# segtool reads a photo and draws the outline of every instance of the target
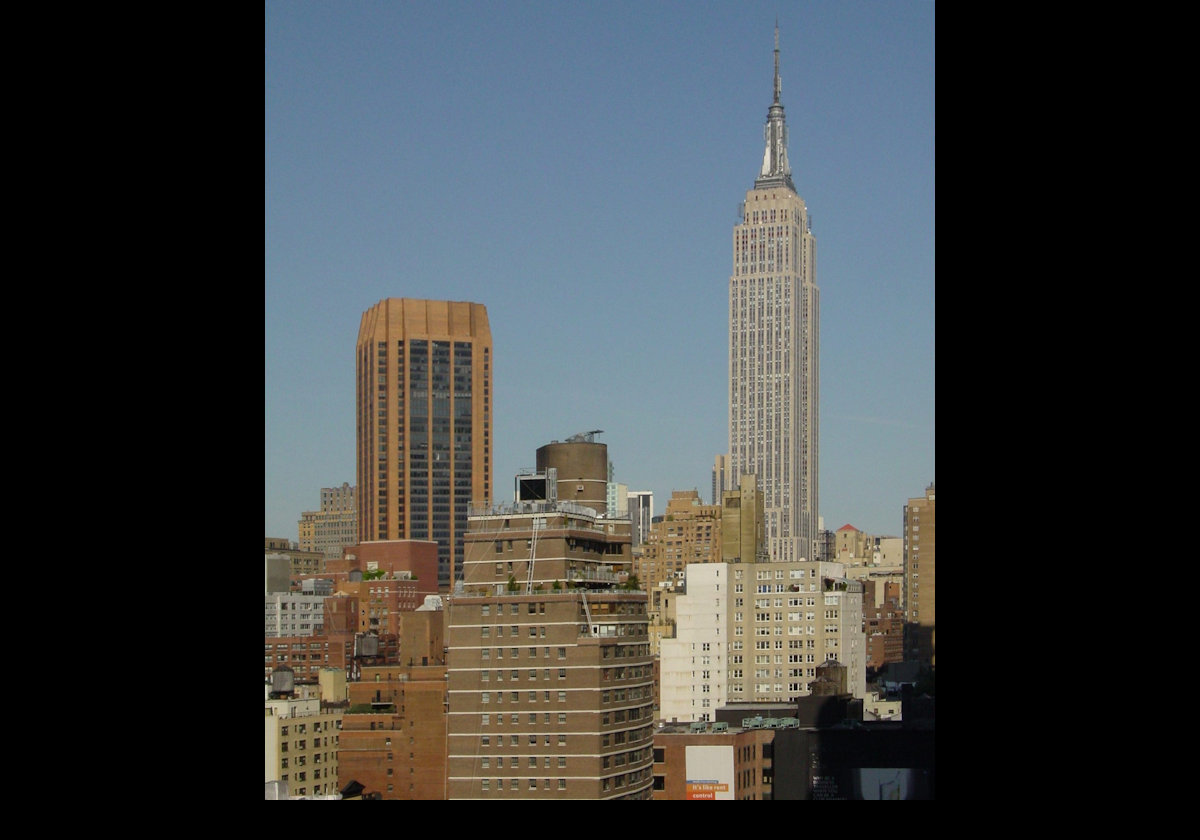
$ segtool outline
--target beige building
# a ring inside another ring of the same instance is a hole
[[[320,553],[327,559],[337,559],[342,557],[343,547],[356,544],[358,523],[355,488],[345,481],[341,487],[321,488],[320,510],[303,512],[298,524],[299,538],[298,544],[301,550]]]
[[[822,556],[818,499],[819,293],[816,268],[816,243],[807,206],[795,189],[787,154],[787,133],[780,86],[778,28],[775,35],[775,68],[772,104],[768,107],[762,168],[739,211],[740,220],[733,228],[733,268],[729,283],[729,440],[726,488],[734,488],[742,475],[755,474],[764,500],[765,538],[770,559],[775,562],[812,561]]]
[[[277,696],[268,683],[265,705],[265,782],[287,782],[289,794],[295,796],[338,794],[338,744],[344,708],[324,706],[317,692],[293,696]]]
[[[444,593],[462,573],[463,541],[470,504],[486,504],[492,497],[492,341],[486,308],[477,303],[388,298],[371,307],[362,316],[356,350],[358,543],[397,540],[435,540],[438,545],[438,588]]]
[[[763,495],[758,492],[756,476],[752,475],[743,475],[737,488],[725,491],[721,497],[721,561],[733,563],[747,563],[767,560],[765,545]]]
[[[320,574],[323,570],[325,556],[319,552],[302,550],[294,547],[287,539],[278,537],[265,537],[265,555],[279,555],[286,556],[290,564],[290,577],[300,577]]]
[[[645,591],[621,588],[630,568],[630,522],[627,516],[607,516],[604,483],[607,448],[587,435],[539,448],[537,473],[518,477],[516,500],[471,514],[462,584],[447,596],[448,648],[447,798],[452,799],[651,799],[653,731],[653,661],[649,651]]]
[[[870,534],[859,530],[850,524],[846,524],[837,530],[835,537],[835,556],[832,560],[848,565],[860,565],[868,562],[874,551],[873,539]]]
[[[927,667],[935,667],[936,570],[935,485],[930,482],[923,497],[910,498],[904,509],[905,578],[904,603],[906,614],[905,639],[905,660],[918,662]]]
[[[649,537],[642,545],[640,555],[635,558],[633,572],[646,589],[652,589],[664,581],[681,577],[687,565],[691,563],[720,562],[722,546],[721,528],[723,511],[720,505],[704,505],[695,490],[674,490],[663,517],[652,525]]]
[[[795,563],[756,563],[689,565],[683,589],[672,594],[676,637],[659,640],[659,717],[664,720],[712,721],[715,709],[730,703],[788,703],[809,695],[820,665],[835,659],[846,668],[848,692],[861,699],[865,693],[866,647],[863,626],[863,584],[845,577],[842,564],[810,561]]]

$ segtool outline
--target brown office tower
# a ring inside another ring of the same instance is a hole
[[[629,515],[608,515],[605,500],[607,449],[589,432],[538,449],[538,472],[516,476],[514,502],[474,511],[469,518],[463,580],[448,597],[448,705],[447,790],[449,799],[651,799],[653,783],[653,667],[647,631],[647,594],[628,580],[631,558]]]
[[[906,620],[904,632],[905,640],[905,660],[918,663],[925,669],[935,669],[936,575],[935,484],[930,482],[923,497],[910,498],[904,509],[904,567]]]
[[[492,410],[492,340],[485,306],[474,303],[392,298],[383,300],[362,314],[356,356],[358,542],[407,539],[434,540],[438,545],[438,589],[445,593],[462,572],[464,536],[470,503],[486,504],[491,500]]]

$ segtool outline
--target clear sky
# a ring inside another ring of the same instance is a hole
[[[673,490],[695,490],[710,503],[713,459],[728,448],[728,292],[737,209],[762,165],[764,124],[772,95],[774,28],[778,20],[781,76],[793,179],[813,218],[820,297],[819,513],[832,531],[847,523],[875,535],[900,535],[903,505],[934,480],[935,4],[930,0],[557,0],[266,1],[265,6],[265,535],[295,539],[301,512],[320,508],[320,488],[355,483],[355,345],[362,312],[387,296],[467,301],[486,305],[494,342],[494,484],[498,501],[511,501],[513,475],[534,465],[538,446],[599,428],[618,482],[653,493],[655,514],[663,513]]]

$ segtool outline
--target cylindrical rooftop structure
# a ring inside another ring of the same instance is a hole
[[[591,438],[594,432],[578,434],[564,442],[555,441],[539,448],[536,453],[536,468],[538,473],[545,473],[550,467],[557,470],[558,502],[571,502],[589,507],[602,514],[607,512],[607,487],[608,465],[606,444],[594,442]]]

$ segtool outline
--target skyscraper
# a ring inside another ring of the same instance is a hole
[[[388,298],[371,307],[362,316],[356,351],[358,541],[362,542],[410,539],[438,542],[438,590],[448,592],[452,579],[460,576],[469,505],[488,505],[491,497],[492,413],[492,340],[485,306],[477,303]]]
[[[903,511],[903,539],[906,623],[905,628],[905,659],[927,668],[935,668],[936,570],[936,507],[935,484],[930,482],[923,497],[910,498]]]
[[[775,32],[773,100],[768,110],[764,134],[765,148],[761,170],[743,203],[733,233],[733,267],[729,287],[729,486],[737,487],[741,475],[754,474],[764,502],[765,538],[771,562],[793,562],[818,558],[818,424],[819,292],[816,282],[816,244],[807,207],[794,188],[787,152],[787,133],[781,96],[778,27]]]

